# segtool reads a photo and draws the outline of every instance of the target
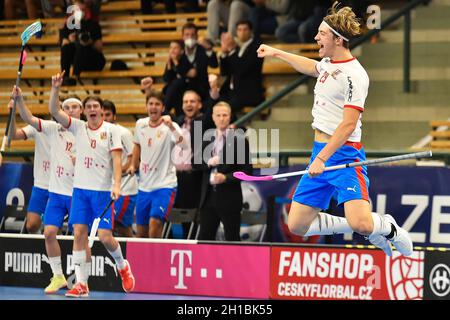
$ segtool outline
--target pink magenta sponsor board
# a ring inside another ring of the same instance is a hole
[[[351,299],[356,300],[423,299],[423,282],[424,252],[415,252],[409,257],[404,257],[395,251],[392,257],[388,257],[380,250],[364,250],[342,249],[273,247],[271,255],[271,289],[270,297],[276,299]]]
[[[261,246],[231,245],[185,244],[151,243],[142,243],[128,242],[127,247],[127,258],[131,265],[136,281],[135,292],[158,293],[185,295],[200,295],[251,298],[269,298],[269,278],[270,248]]]

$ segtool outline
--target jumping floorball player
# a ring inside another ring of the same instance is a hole
[[[369,182],[366,166],[324,172],[324,167],[365,160],[365,152],[361,143],[361,117],[368,92],[369,80],[367,73],[349,49],[349,39],[360,33],[360,24],[351,8],[345,7],[338,9],[336,1],[328,14],[320,25],[315,39],[320,47],[319,56],[323,59],[319,62],[262,44],[257,51],[259,58],[276,57],[288,63],[299,72],[318,78],[314,91],[314,102],[312,110],[315,138],[307,175],[302,176],[294,195],[288,219],[288,225],[291,232],[303,236],[340,234],[354,231],[367,237],[370,242],[384,251],[388,256],[392,255],[391,242],[402,255],[409,256],[413,251],[413,243],[407,231],[399,227],[391,215],[382,216],[372,211],[368,193]],[[337,202],[344,207],[346,219],[320,212],[327,208],[333,194],[337,194]]]

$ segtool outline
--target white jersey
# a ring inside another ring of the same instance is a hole
[[[115,125],[103,121],[99,127],[94,129],[89,128],[87,122],[72,118],[70,118],[68,129],[75,137],[77,147],[74,182],[74,188],[78,188],[87,190],[102,191],[111,191],[112,187],[113,165],[111,151],[118,150],[122,150],[119,131]]]
[[[47,137],[43,134],[30,125],[28,125],[21,129],[25,135],[25,139],[34,138],[35,142],[34,165],[33,167],[34,185],[39,188],[47,190],[49,188],[50,168],[50,145]],[[54,122],[52,121],[42,121],[45,122]]]
[[[39,120],[39,130],[48,137],[49,142],[51,142],[50,149],[51,160],[50,172],[49,191],[51,192],[68,196],[72,196],[74,172],[74,165],[72,160],[75,156],[75,139],[74,135],[59,124],[52,121],[45,121]]]
[[[173,188],[177,186],[176,169],[172,161],[171,156],[172,151],[176,143],[175,137],[167,126],[162,123],[153,128],[149,123],[149,117],[146,118],[140,119],[136,122],[136,127],[134,137],[134,142],[140,146],[141,150],[140,158],[141,158],[139,173],[139,190],[147,192],[157,189],[166,188]],[[181,130],[177,124],[173,122],[173,126],[178,130]]]
[[[122,155],[122,166],[128,162],[128,156],[132,155],[134,145],[133,140],[133,135],[130,130],[116,123],[116,125],[119,129],[121,136],[122,148],[123,146]],[[138,184],[136,174],[130,178],[130,180],[125,187],[121,191],[121,195],[127,196],[128,195],[136,195],[138,191]]]
[[[314,103],[312,111],[313,119],[312,127],[332,136],[336,129],[343,120],[344,108],[353,108],[361,111],[356,127],[348,140],[354,142],[361,142],[361,118],[368,92],[369,82],[369,78],[365,70],[356,58],[345,61],[337,62],[333,62],[328,58],[324,58],[315,66],[319,74],[314,91]]]

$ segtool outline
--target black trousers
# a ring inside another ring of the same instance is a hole
[[[104,55],[100,52],[95,49],[91,46],[84,46],[74,43],[70,43],[65,45],[61,47],[61,70],[64,70],[66,76],[70,76],[70,68],[72,64],[73,66],[74,75],[78,76],[83,71],[100,71],[104,68],[106,61]]]
[[[240,205],[231,201],[227,201],[220,197],[220,193],[216,192],[213,186],[210,186],[206,198],[204,206],[200,209],[200,227],[199,240],[215,240],[217,231],[221,221],[224,225],[225,241],[240,241],[240,230],[241,218],[242,202]]]

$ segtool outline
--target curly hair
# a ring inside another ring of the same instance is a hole
[[[338,9],[339,3],[337,0],[330,9],[328,14],[323,20],[330,26],[339,33],[348,39],[349,39],[358,35],[361,33],[361,23],[360,19],[356,17],[356,15],[351,8],[347,6],[342,8]],[[348,48],[348,42],[344,40],[344,46]],[[339,37],[336,34],[335,37]]]

